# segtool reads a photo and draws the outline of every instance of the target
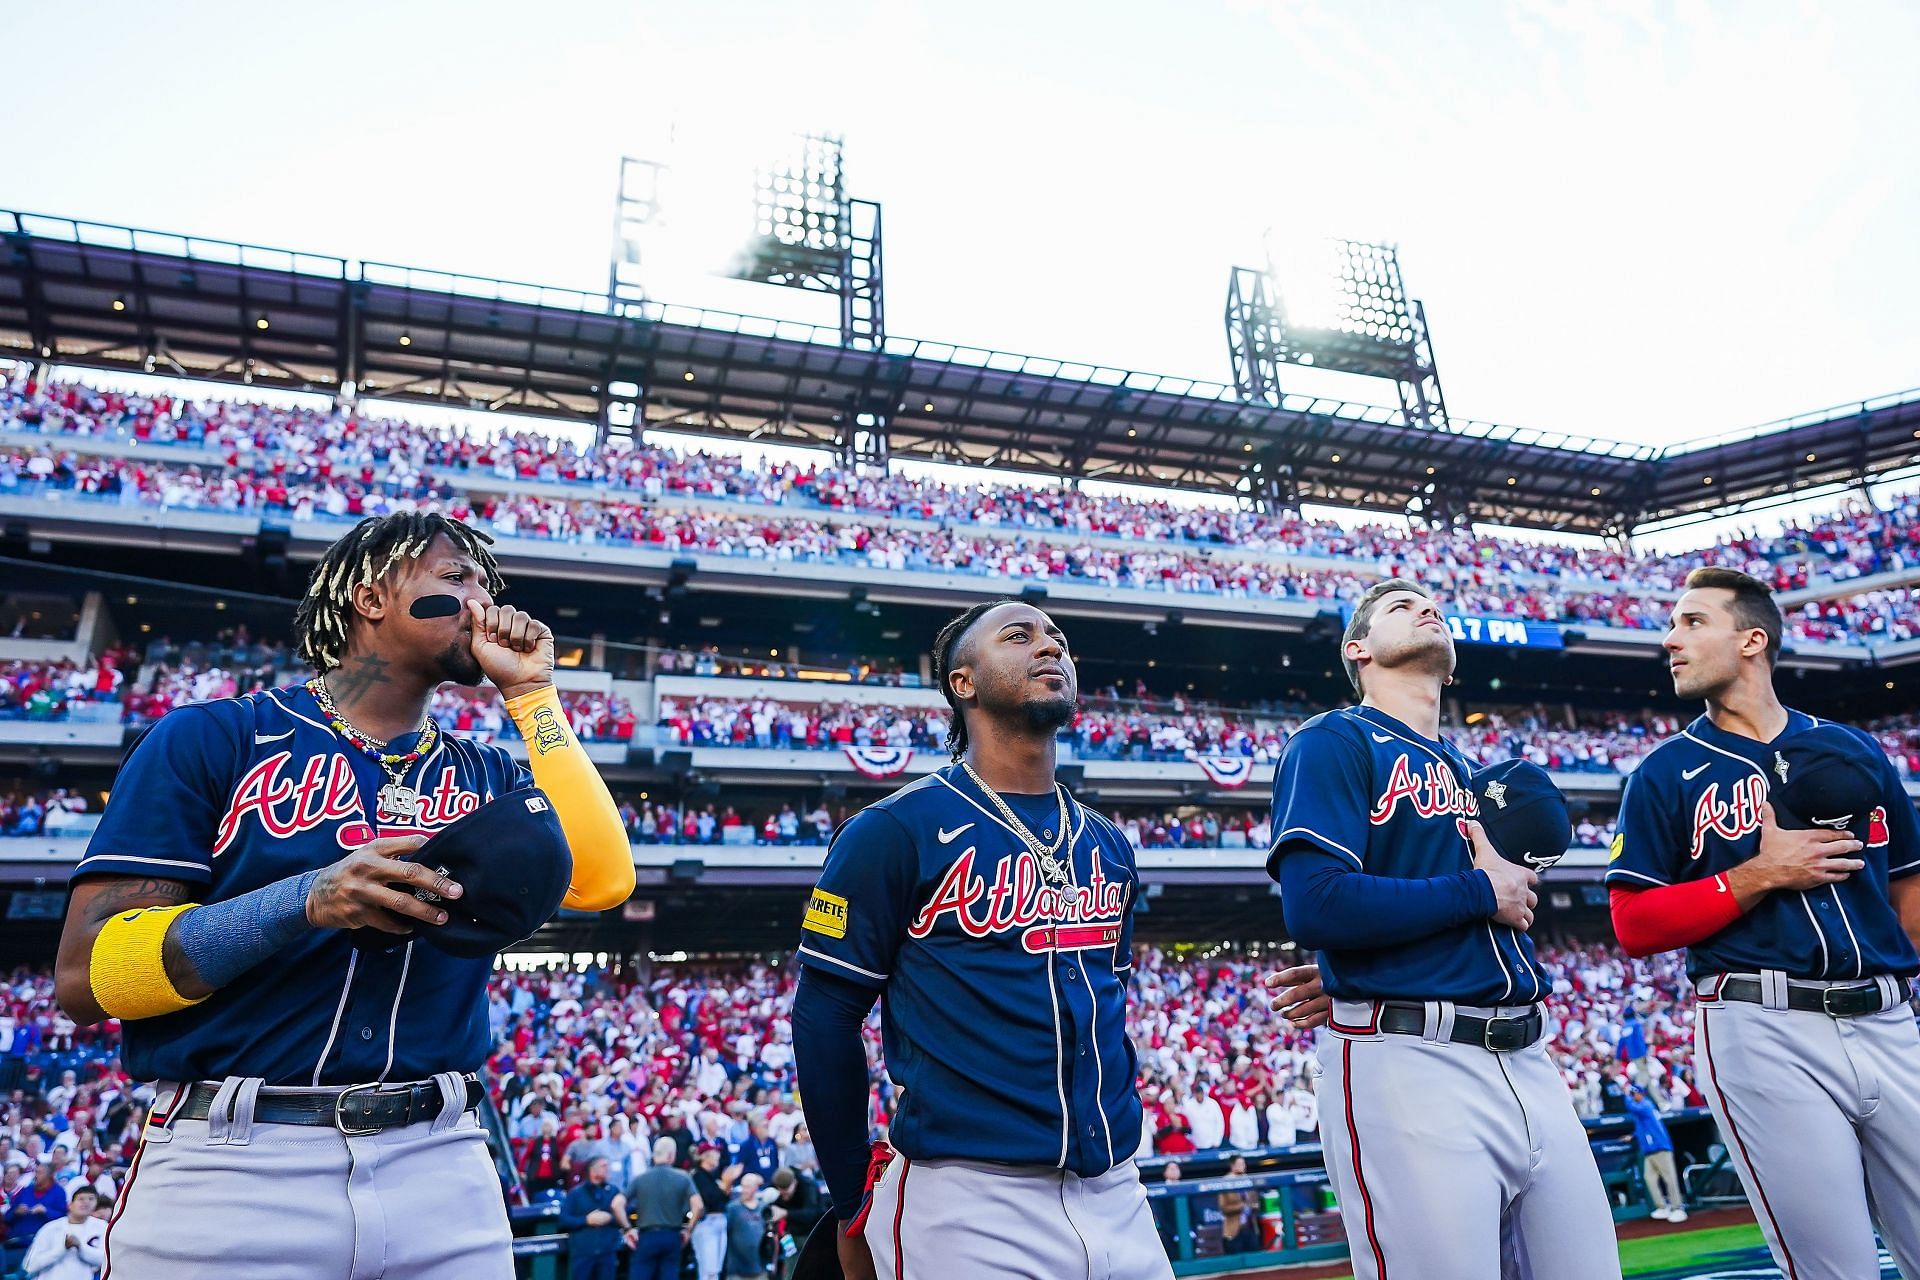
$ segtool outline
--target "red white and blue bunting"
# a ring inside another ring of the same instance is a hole
[[[1236,789],[1245,785],[1253,777],[1254,761],[1251,757],[1235,756],[1208,756],[1195,754],[1192,758],[1209,780],[1216,786],[1226,789]]]
[[[885,746],[845,746],[844,751],[856,770],[868,778],[878,780],[894,777],[905,771],[913,760],[914,752],[912,748]]]

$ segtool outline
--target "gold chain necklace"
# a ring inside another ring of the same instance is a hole
[[[1068,887],[1070,883],[1069,867],[1058,855],[1067,837],[1069,813],[1064,789],[1056,783],[1054,789],[1059,806],[1058,833],[1051,845],[1043,843],[1028,827],[1014,809],[963,759],[961,766],[967,775],[999,811],[1002,816],[1027,845],[1035,857],[1046,880],[1057,887]]]

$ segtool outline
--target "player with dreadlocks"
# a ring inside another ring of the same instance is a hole
[[[949,764],[861,811],[837,833],[804,915],[798,956],[803,968],[793,1010],[794,1048],[809,1126],[838,1218],[826,1224],[843,1274],[1156,1280],[1171,1275],[1133,1160],[1143,1126],[1125,1007],[1136,874],[1130,843],[1108,819],[1081,807],[1055,779],[1055,734],[1075,714],[1078,680],[1064,634],[1047,614],[1022,600],[991,600],[966,610],[936,636],[933,669],[953,715]],[[868,1146],[868,1079],[860,1027],[883,991],[883,1039],[888,1073],[902,1093],[887,1145]]]
[[[566,905],[596,911],[623,902],[634,882],[630,851],[614,803],[563,715],[553,684],[553,633],[525,612],[494,602],[503,584],[486,535],[439,514],[405,513],[363,520],[325,553],[294,619],[298,650],[316,672],[306,683],[175,709],[129,755],[73,881],[56,976],[58,1001],[80,1023],[121,1019],[126,1070],[159,1090],[106,1237],[109,1274],[169,1280],[223,1273],[261,1277],[511,1278],[510,1235],[491,1158],[474,1111],[481,1093],[474,1075],[490,1047],[485,987],[492,960],[465,958],[426,944],[464,889],[435,867],[404,859],[435,833],[494,798],[529,786],[529,771],[500,747],[442,734],[427,712],[439,685],[494,683],[528,746],[532,781],[545,791],[574,859]]]

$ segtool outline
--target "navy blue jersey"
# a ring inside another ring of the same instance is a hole
[[[371,802],[387,779],[379,766],[334,734],[303,685],[179,708],[159,721],[119,770],[105,813],[73,875],[151,877],[188,883],[198,901],[222,901],[333,862],[375,837],[430,834],[496,796],[531,783],[527,771],[498,747],[442,734],[433,751],[410,767],[404,778],[423,797],[416,826],[373,828]],[[476,1071],[489,1048],[485,987],[490,959],[459,959],[410,940],[387,951],[355,951],[340,930],[317,930],[192,1008],[123,1025],[123,1057],[134,1079],[190,1080],[257,1075],[271,1085],[320,1085],[421,1079],[443,1070]],[[392,743],[397,752],[410,751],[415,739],[410,734]]]
[[[1894,769],[1876,742],[1860,733],[1883,768],[1883,802],[1870,816],[1860,854],[1867,866],[1840,883],[1803,891],[1776,890],[1729,926],[1688,949],[1691,975],[1771,969],[1805,979],[1850,979],[1886,974],[1913,975],[1920,962],[1888,898],[1888,881],[1920,872],[1920,823]],[[1754,857],[1759,852],[1762,805],[1767,802],[1772,745],[1716,728],[1705,714],[1646,756],[1627,781],[1606,880],[1610,886],[1632,889],[1714,878]],[[1802,713],[1791,711],[1782,738],[1820,722]]]
[[[1331,710],[1309,721],[1288,741],[1275,772],[1269,872],[1277,877],[1282,858],[1332,858],[1365,875],[1422,881],[1472,870],[1472,847],[1464,824],[1477,815],[1477,801],[1468,784],[1473,770],[1452,744],[1423,737],[1401,721],[1371,706]],[[1533,1003],[1547,990],[1526,935],[1484,917],[1394,945],[1321,951],[1318,959],[1327,992],[1345,999],[1441,1000],[1480,1006]]]
[[[1132,1157],[1140,1139],[1142,1111],[1135,1087],[1136,1056],[1126,1031],[1126,988],[1131,962],[1131,909],[1137,885],[1133,849],[1111,821],[1069,800],[1068,889],[1048,887],[1037,858],[957,764],[928,775],[861,811],[836,834],[807,910],[798,958],[819,970],[883,992],[883,1043],[888,1074],[904,1091],[889,1138],[910,1159],[950,1158],[1059,1167],[1090,1178]],[[1058,834],[1058,800],[1051,796],[1006,796],[1008,802],[1044,844]]]

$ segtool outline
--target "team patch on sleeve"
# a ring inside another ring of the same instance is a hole
[[[1882,848],[1888,845],[1890,839],[1887,810],[1884,806],[1877,806],[1871,813],[1869,819],[1869,828],[1865,844],[1869,848]]]
[[[834,939],[842,939],[846,936],[849,904],[848,899],[815,887],[810,898],[803,922],[803,929],[813,931]]]
[[[1609,863],[1616,861],[1621,857],[1624,851],[1624,833],[1616,833],[1612,840],[1609,853]]]

